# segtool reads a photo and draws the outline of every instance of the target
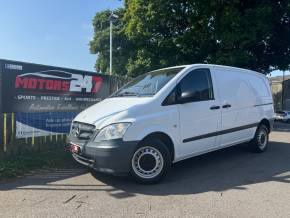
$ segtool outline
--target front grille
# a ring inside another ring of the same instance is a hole
[[[79,140],[86,140],[86,141],[91,139],[95,132],[95,126],[91,124],[89,124],[78,122],[73,122],[71,129],[70,134],[71,137]]]

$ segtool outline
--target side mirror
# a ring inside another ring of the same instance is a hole
[[[197,101],[199,96],[198,96],[196,92],[183,92],[178,95],[177,96],[177,102],[180,104],[184,104],[190,102]]]

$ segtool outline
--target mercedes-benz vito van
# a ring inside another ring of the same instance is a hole
[[[248,70],[231,67],[205,64],[194,64],[185,66],[180,66],[156,70],[137,77],[108,98],[88,108],[76,116],[72,123],[69,139],[73,156],[77,161],[98,171],[115,174],[128,173],[138,181],[145,183],[151,183],[158,182],[170,168],[171,164],[181,160],[245,142],[249,142],[250,147],[257,152],[262,152],[266,150],[268,142],[268,136],[271,131],[274,116],[272,96],[267,78],[263,74]]]

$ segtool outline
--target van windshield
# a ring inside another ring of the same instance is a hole
[[[163,69],[154,71],[141,75],[134,79],[126,85],[112,95],[111,97],[137,96],[139,97],[144,96],[153,96],[172,79],[175,75],[181,71],[185,67],[176,67],[178,68]]]

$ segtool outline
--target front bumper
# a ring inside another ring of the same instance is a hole
[[[280,121],[284,120],[283,119],[282,117],[275,117],[275,120]]]
[[[78,145],[80,148],[78,153],[72,152],[72,155],[75,160],[81,164],[94,169],[94,170],[106,173],[115,174],[124,174],[128,173],[130,168],[131,162],[131,158],[133,154],[137,147],[138,141],[124,141],[121,139],[116,139],[112,140],[98,142],[88,142],[84,144],[77,142],[71,141],[69,144]]]
[[[287,121],[287,117],[275,117],[276,122],[277,121],[281,121],[283,122]]]

